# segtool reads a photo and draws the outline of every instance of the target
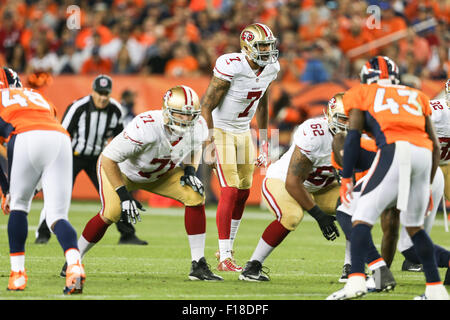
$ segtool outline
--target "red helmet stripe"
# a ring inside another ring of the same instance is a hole
[[[266,37],[268,37],[270,32],[267,31],[265,26],[261,24],[257,23],[254,23],[261,28],[264,32]]]
[[[186,87],[182,85],[181,87],[182,87],[185,97],[185,105],[192,105],[193,101],[192,103],[193,98],[192,97],[192,93],[189,87]]]
[[[380,56],[378,56],[378,62],[381,73],[380,75],[380,79],[387,79],[389,78],[388,67],[386,62],[384,58]]]

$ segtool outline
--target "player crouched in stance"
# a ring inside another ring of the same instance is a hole
[[[334,216],[336,200],[339,196],[339,185],[335,180],[335,176],[331,162],[331,151],[333,136],[338,132],[346,129],[347,117],[336,109],[334,105],[329,105],[325,117],[310,119],[302,123],[294,133],[293,143],[288,151],[277,161],[269,166],[262,184],[262,195],[265,203],[276,218],[264,231],[250,259],[239,277],[240,280],[253,281],[268,281],[269,278],[262,269],[263,262],[271,253],[286,237],[292,231],[296,229],[303,217],[303,211],[306,210],[317,222],[325,238],[332,241],[336,239],[339,235]]]
[[[202,145],[209,133],[204,119],[200,116],[201,108],[198,96],[191,88],[181,85],[169,89],[164,96],[162,110],[145,112],[136,116],[119,135],[117,135],[103,151],[98,162],[98,171],[102,210],[87,223],[78,243],[83,257],[101,239],[110,225],[119,221],[122,212],[133,223],[140,219],[139,210],[143,210],[142,205],[131,196],[130,191],[137,190],[144,190],[179,201],[185,205],[185,226],[191,250],[192,264],[189,279],[211,281],[224,279],[212,273],[204,257],[206,229],[206,220],[204,202],[204,190],[201,181],[195,176],[196,166],[200,159],[202,151]]]
[[[28,278],[25,269],[25,246],[28,230],[28,224],[27,217],[35,190],[41,179],[44,198],[44,208],[47,213],[46,221],[51,230],[56,236],[64,252],[67,265],[66,282],[64,290],[64,294],[82,293],[83,286],[86,278],[77,244],[77,233],[68,220],[68,214],[71,200],[72,180],[72,149],[69,135],[56,118],[56,108],[40,94],[31,89],[23,88],[17,73],[8,68],[1,68],[0,73],[0,83],[1,95],[0,100],[1,136],[8,140],[9,180],[9,191],[10,201],[9,206],[8,235],[10,251],[11,272],[7,289],[13,291],[20,291],[25,289]],[[7,208],[6,202],[1,208]],[[42,152],[45,150],[52,150],[52,152]]]
[[[352,219],[351,241],[351,272],[344,288],[332,294],[326,299],[341,300],[357,298],[367,293],[364,270],[366,262],[372,252],[373,243],[371,229],[376,220],[385,209],[395,207],[400,210],[400,221],[406,228],[419,258],[423,265],[426,281],[425,299],[449,299],[448,294],[441,281],[434,256],[433,243],[423,228],[425,214],[429,208],[431,184],[434,178],[439,160],[439,146],[430,117],[431,113],[428,97],[420,91],[399,84],[398,68],[392,60],[383,56],[378,56],[369,60],[360,71],[361,83],[345,93],[343,101],[345,113],[349,116],[349,127],[344,146],[343,163],[340,196],[343,204],[350,205],[354,188],[352,176],[360,158],[361,147],[360,142],[362,132],[374,137],[378,150],[365,180],[361,186],[361,190]]]

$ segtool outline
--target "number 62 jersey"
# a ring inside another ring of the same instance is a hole
[[[450,163],[450,108],[447,104],[445,99],[440,99],[438,100],[430,100],[430,104],[432,112],[431,119],[434,125],[436,132],[436,134],[439,140],[441,149],[441,154],[440,165],[442,165]]]
[[[270,178],[279,179],[285,182],[291,158],[295,148],[299,148],[302,154],[306,156],[311,162],[313,166],[313,170],[303,184],[307,191],[313,193],[329,185],[335,180],[334,171],[331,162],[332,145],[333,137],[328,127],[328,123],[326,118],[314,118],[305,121],[298,127],[293,136],[293,142],[288,151],[278,160],[270,165],[267,171],[266,178]]]
[[[260,99],[264,94],[271,82],[275,80],[280,69],[279,62],[267,65],[262,70],[255,73],[247,62],[245,54],[241,53],[231,53],[220,56],[217,60],[214,69],[214,76],[220,79],[231,82],[229,89],[225,96],[218,106],[213,110],[212,115],[214,123],[214,127],[237,133],[241,133],[250,129],[250,123],[255,113]]]

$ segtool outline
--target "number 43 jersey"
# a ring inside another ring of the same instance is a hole
[[[214,69],[214,76],[220,79],[231,82],[230,87],[224,98],[212,112],[214,127],[237,133],[241,133],[250,129],[250,123],[256,111],[260,99],[264,94],[271,82],[275,80],[280,69],[279,62],[267,65],[261,70],[256,73],[251,68],[246,59],[245,54],[239,53],[231,53],[220,56],[217,60]]]
[[[143,112],[136,116],[105,148],[101,154],[118,163],[121,172],[127,176],[131,181],[141,183],[149,183],[157,180],[175,167],[180,165],[182,161],[189,161],[192,152],[201,152],[203,143],[206,139],[208,135],[208,129],[205,120],[200,116],[191,132],[187,133],[182,137],[178,137],[170,136],[166,130],[164,125],[162,111],[160,110]]]
[[[285,181],[287,174],[291,158],[295,148],[298,148],[302,154],[306,156],[311,162],[313,166],[313,170],[303,184],[309,192],[315,192],[331,184],[335,180],[334,172],[331,161],[332,145],[333,136],[328,128],[328,123],[326,118],[312,118],[304,122],[298,127],[293,136],[293,142],[288,151],[278,160],[270,165],[267,171],[266,177],[278,179]]]

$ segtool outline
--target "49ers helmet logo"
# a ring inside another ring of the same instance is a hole
[[[336,107],[336,100],[334,96],[329,102],[329,104],[328,104],[331,109],[335,109]]]
[[[252,32],[248,31],[244,31],[241,36],[241,39],[248,42],[253,40],[254,38],[254,36]]]

